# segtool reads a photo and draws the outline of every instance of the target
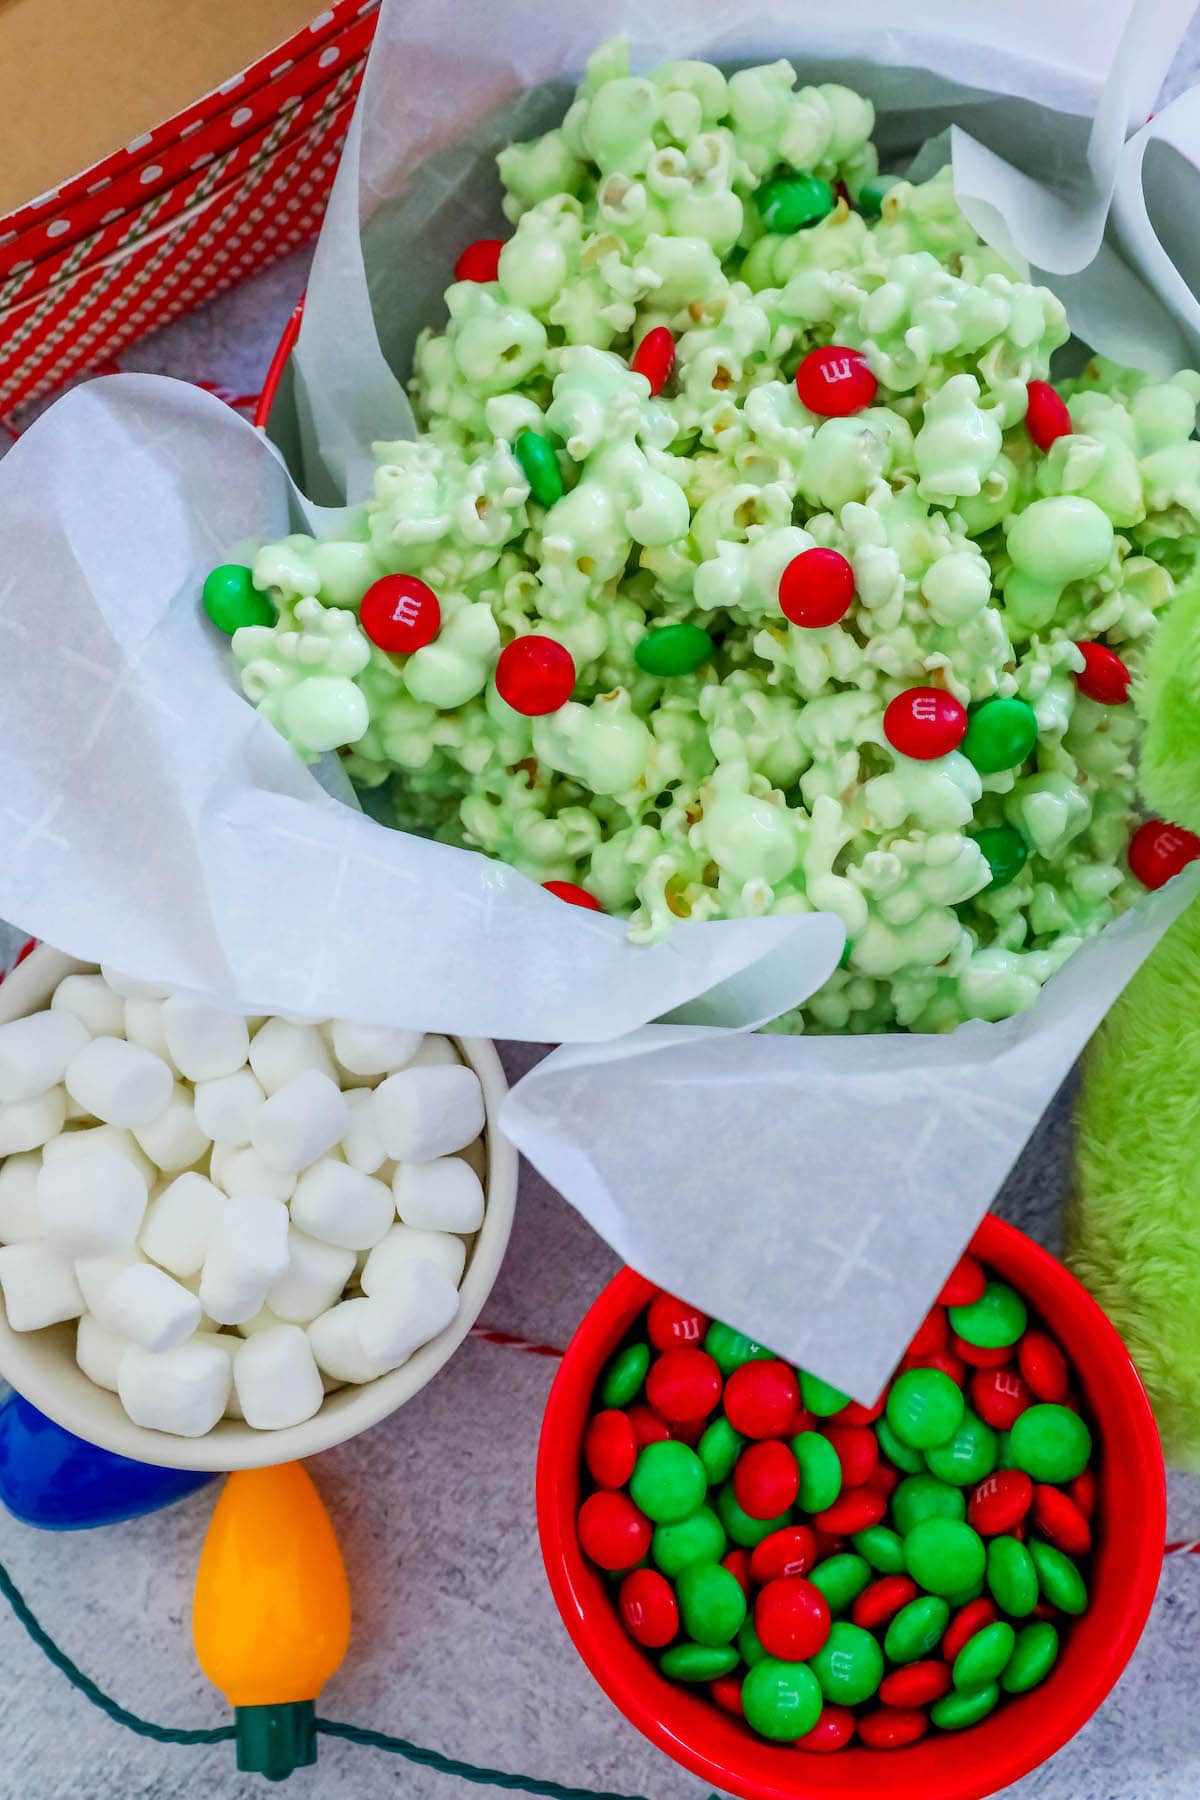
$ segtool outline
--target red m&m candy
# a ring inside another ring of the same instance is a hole
[[[630,364],[632,370],[649,381],[651,396],[658,396],[673,371],[675,360],[675,343],[671,333],[664,325],[653,329],[644,336],[636,348]]]
[[[498,277],[499,257],[506,240],[498,239],[480,239],[471,243],[463,250],[454,266],[454,273],[456,281],[470,281],[484,283],[495,281]]]
[[[1079,691],[1091,700],[1104,705],[1119,705],[1128,702],[1131,677],[1130,671],[1119,656],[1107,646],[1093,640],[1075,645],[1084,657],[1085,665],[1083,670],[1076,673],[1075,680]]]
[[[752,1577],[751,1568],[751,1554],[746,1548],[740,1547],[727,1553],[721,1560],[721,1566],[733,1574],[745,1594],[749,1595]]]
[[[860,1740],[869,1747],[875,1749],[897,1749],[913,1744],[926,1733],[929,1721],[925,1713],[919,1710],[884,1706],[858,1719],[857,1728]]]
[[[898,1574],[884,1577],[873,1582],[858,1595],[853,1604],[851,1616],[853,1624],[873,1631],[888,1621],[905,1606],[918,1597],[920,1591],[917,1585],[910,1577]]]
[[[694,1346],[680,1345],[662,1352],[650,1366],[645,1385],[647,1399],[658,1414],[671,1423],[691,1423],[705,1419],[721,1398],[722,1379],[718,1365],[705,1351]]]
[[[664,1350],[681,1345],[700,1345],[711,1321],[695,1307],[664,1292],[656,1295],[648,1310],[646,1321],[647,1335],[655,1349]]]
[[[626,1629],[636,1642],[648,1648],[661,1648],[671,1642],[679,1629],[679,1608],[671,1585],[662,1574],[650,1569],[639,1569],[626,1576],[620,1587],[618,1605]]]
[[[972,1528],[982,1536],[1008,1535],[1025,1517],[1033,1500],[1033,1482],[1024,1471],[1014,1469],[997,1471],[987,1477],[975,1487],[968,1502],[967,1519]]]
[[[1059,1404],[1066,1399],[1069,1387],[1069,1374],[1065,1357],[1059,1347],[1047,1333],[1029,1329],[1017,1346],[1018,1364],[1025,1382],[1033,1395],[1043,1402]]]
[[[908,1664],[894,1670],[886,1676],[880,1686],[879,1697],[886,1705],[902,1708],[926,1706],[949,1692],[952,1682],[951,1670],[945,1662],[925,1660]]]
[[[555,640],[543,635],[531,634],[515,639],[501,651],[495,670],[495,684],[500,697],[517,712],[527,716],[542,716],[559,710],[571,696],[576,680],[575,664],[568,650]]]
[[[779,1437],[790,1428],[800,1397],[799,1383],[791,1367],[778,1360],[745,1362],[733,1370],[725,1386],[724,1401],[726,1415],[734,1428],[745,1436],[756,1439]]]
[[[877,381],[861,352],[843,346],[831,345],[812,350],[801,361],[795,377],[799,399],[811,412],[828,417],[844,417],[859,412],[872,403],[877,391]]]
[[[824,1434],[835,1450],[841,1467],[843,1486],[848,1489],[861,1486],[868,1481],[878,1462],[878,1444],[874,1433],[866,1427],[843,1426],[839,1424],[826,1427]]]
[[[1159,819],[1145,821],[1135,832],[1129,845],[1128,860],[1131,872],[1147,888],[1153,890],[1164,885],[1190,863],[1200,857],[1200,838],[1186,829]]]
[[[953,1664],[960,1651],[970,1638],[986,1626],[996,1621],[999,1615],[996,1606],[989,1598],[981,1597],[965,1604],[951,1620],[942,1639],[941,1652],[948,1664]]]
[[[625,1412],[615,1409],[607,1409],[593,1416],[588,1425],[584,1440],[584,1459],[589,1472],[600,1487],[608,1489],[622,1488],[632,1474],[639,1448],[634,1428]]]
[[[549,892],[565,902],[590,910],[603,911],[599,901],[585,889],[571,882],[552,880],[541,884]]]
[[[818,1559],[815,1535],[810,1527],[803,1525],[783,1526],[761,1540],[750,1553],[749,1566],[751,1578],[757,1583],[763,1584],[780,1577],[805,1575]]]
[[[799,1489],[799,1465],[788,1445],[778,1440],[765,1440],[750,1444],[739,1458],[732,1477],[735,1498],[745,1513],[752,1519],[777,1519],[795,1503]]]
[[[769,1581],[759,1593],[754,1612],[754,1627],[763,1646],[769,1655],[786,1662],[805,1661],[819,1650],[830,1635],[831,1617],[829,1605],[823,1593],[804,1578],[792,1577]]]
[[[830,1506],[814,1514],[814,1523],[820,1530],[837,1535],[852,1535],[880,1522],[887,1511],[887,1498],[872,1486],[865,1485],[858,1488],[844,1490]]]
[[[1059,1549],[1071,1556],[1083,1556],[1091,1549],[1092,1535],[1087,1516],[1069,1495],[1050,1485],[1039,1484],[1033,1491],[1033,1521],[1039,1533]]]
[[[1033,1402],[1033,1394],[1021,1376],[1009,1368],[977,1370],[971,1381],[971,1396],[974,1407],[986,1424],[998,1430],[1009,1430],[1018,1418]]]
[[[982,1297],[986,1289],[986,1277],[982,1267],[976,1259],[968,1254],[964,1254],[951,1272],[938,1296],[938,1304],[945,1306],[971,1305]]]
[[[651,1443],[666,1441],[671,1435],[668,1425],[647,1405],[640,1403],[630,1406],[627,1410],[627,1415],[634,1431],[639,1450]]]
[[[649,1521],[626,1494],[599,1489],[584,1500],[578,1515],[577,1528],[580,1544],[586,1555],[601,1568],[610,1572],[619,1572],[631,1569],[648,1553],[653,1531]]]
[[[855,1730],[855,1716],[849,1708],[836,1705],[826,1705],[815,1725],[806,1733],[794,1740],[794,1748],[812,1753],[830,1753],[840,1751],[851,1741]]]
[[[849,561],[838,551],[822,547],[813,547],[799,553],[785,567],[779,583],[779,601],[782,612],[792,624],[810,629],[825,628],[838,623],[848,611],[855,594],[854,573]]]
[[[940,688],[920,687],[906,690],[891,701],[884,714],[883,728],[886,739],[900,754],[918,760],[932,760],[943,756],[958,748],[966,734],[968,719],[965,707],[951,694]]]
[[[1046,451],[1059,437],[1073,433],[1073,427],[1066,403],[1049,383],[1041,380],[1033,380],[1027,383],[1027,402],[1026,425],[1032,439],[1039,449]]]
[[[731,1716],[741,1718],[743,1714],[741,1695],[741,1676],[729,1675],[718,1678],[709,1684],[708,1691],[716,1705]]]
[[[360,604],[359,617],[363,630],[372,643],[387,652],[407,654],[424,647],[438,635],[441,622],[440,604],[434,592],[422,581],[412,575],[390,575],[379,579],[368,588]]]
[[[939,1306],[935,1306],[925,1317],[909,1344],[907,1355],[917,1357],[944,1349],[948,1340],[948,1330],[945,1311]]]

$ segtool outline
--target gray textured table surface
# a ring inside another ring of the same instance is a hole
[[[654,1800],[707,1800],[710,1789],[655,1752],[612,1708],[576,1658],[549,1598],[535,1540],[532,1500],[536,1438],[553,1362],[473,1338],[431,1387],[388,1423],[310,1465],[338,1526],[354,1596],[355,1628],[349,1659],[323,1695],[324,1713],[389,1731],[476,1765]],[[179,1726],[222,1724],[227,1711],[194,1665],[189,1624],[191,1584],[213,1497],[210,1489],[150,1519],[96,1532],[52,1536],[24,1528],[0,1511],[0,1555],[54,1637],[109,1693],[142,1716]],[[1058,1757],[1006,1793],[1028,1800],[1186,1800],[1200,1792],[1200,1555],[1168,1557],[1151,1621],[1129,1669],[1101,1711]],[[227,1800],[265,1790],[234,1771],[230,1745],[188,1749],[149,1743],[111,1724],[68,1687],[0,1605],[0,1673],[7,1696],[0,1732],[0,1800],[55,1800],[72,1793],[98,1800]],[[563,1344],[617,1261],[536,1175],[524,1170],[513,1244],[483,1322],[536,1343]],[[122,365],[215,382],[238,394],[258,389],[278,334],[305,281],[304,252],[125,355]],[[372,1750],[324,1739],[317,1768],[293,1776],[288,1794],[350,1800],[499,1800],[503,1790],[416,1767]],[[1053,1246],[1069,1162],[1068,1096],[1059,1097],[1008,1183],[997,1209]],[[1200,1479],[1171,1477],[1170,1539],[1200,1538]],[[1194,32],[1171,77],[1169,94],[1196,78],[1200,42]],[[514,1077],[538,1052],[509,1046],[506,1062]]]

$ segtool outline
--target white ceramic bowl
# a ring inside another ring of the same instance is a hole
[[[197,1470],[227,1471],[298,1460],[335,1446],[383,1420],[419,1392],[455,1352],[476,1320],[498,1274],[510,1234],[517,1184],[517,1151],[499,1132],[495,1118],[508,1087],[495,1048],[488,1039],[455,1039],[461,1058],[480,1078],[486,1109],[485,1218],[472,1242],[461,1287],[461,1307],[454,1323],[396,1370],[364,1385],[348,1385],[329,1394],[317,1414],[299,1425],[275,1431],[258,1431],[238,1420],[224,1419],[205,1437],[192,1439],[142,1428],[128,1418],[115,1395],[93,1384],[78,1367],[74,1353],[74,1322],[30,1333],[13,1332],[0,1303],[0,1376],[50,1418],[76,1435],[108,1450],[147,1463]],[[95,969],[41,944],[0,985],[0,1024],[44,1008],[64,975]]]

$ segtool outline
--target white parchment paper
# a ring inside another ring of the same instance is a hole
[[[811,79],[851,80],[881,106],[881,139],[898,161],[949,123],[961,199],[990,239],[1050,273],[1091,342],[1149,368],[1178,365],[1197,333],[1189,245],[1163,221],[1196,195],[1190,96],[1137,133],[1192,6],[1181,1],[984,5],[928,0],[915,23],[898,24],[890,0],[862,0],[840,20],[826,8],[664,0],[655,8],[608,0],[577,10],[543,0],[386,0],[361,102],[317,255],[293,377],[296,487],[268,444],[216,401],[156,377],[119,377],[78,389],[45,415],[0,465],[0,909],[69,951],[255,1011],[286,1010],[567,1044],[526,1077],[509,1100],[508,1128],[529,1156],[636,1267],[870,1400],[1084,1040],[1196,884],[1177,882],[1076,956],[1024,1018],[939,1038],[793,1039],[750,1033],[755,1024],[798,1003],[828,976],[842,948],[841,923],[827,916],[684,925],[655,950],[629,946],[621,922],[563,906],[520,875],[488,860],[382,829],[314,777],[236,693],[227,652],[201,617],[197,594],[206,569],[290,528],[334,529],[338,516],[310,503],[360,497],[370,477],[370,439],[412,431],[403,385],[417,328],[440,317],[446,276],[463,241],[503,229],[493,159],[499,145],[557,122],[589,49],[617,28],[631,30],[636,67],[691,54],[733,64],[789,54]]]

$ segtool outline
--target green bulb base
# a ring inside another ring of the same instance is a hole
[[[299,1701],[262,1705],[236,1707],[235,1714],[238,1771],[260,1774],[273,1781],[285,1780],[295,1768],[314,1764],[317,1759],[315,1701]]]

